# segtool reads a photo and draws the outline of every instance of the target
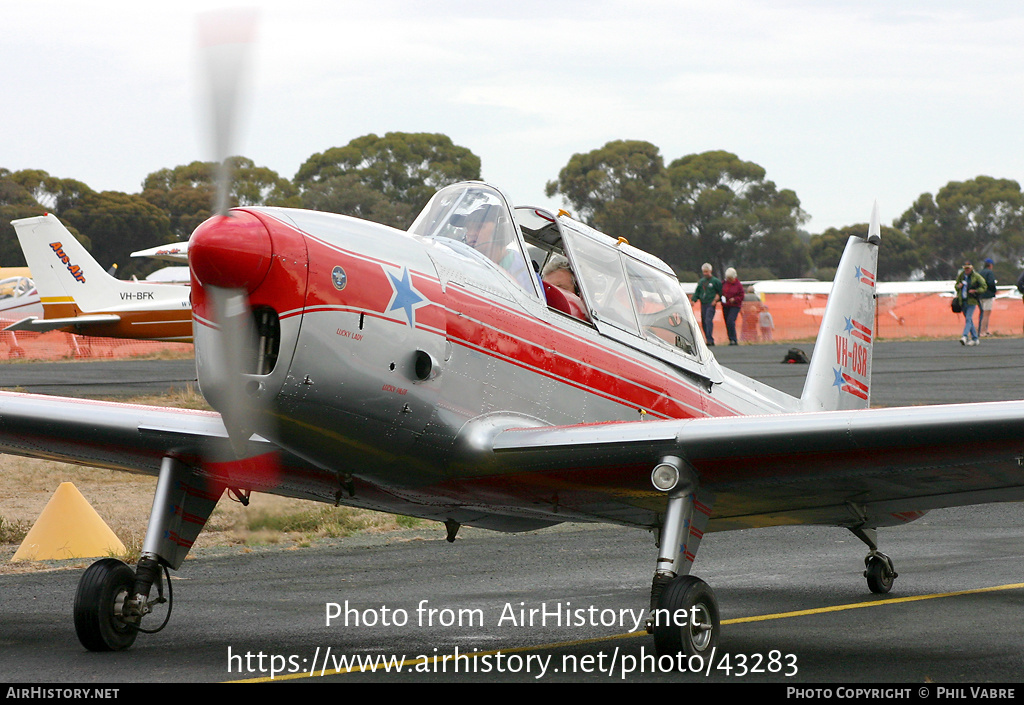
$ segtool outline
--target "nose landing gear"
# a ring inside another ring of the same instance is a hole
[[[138,633],[137,626],[124,618],[124,607],[135,584],[135,573],[129,566],[114,558],[106,558],[92,564],[84,573],[79,583],[74,605],[74,624],[80,642],[91,651],[119,651],[129,648],[134,642]]]

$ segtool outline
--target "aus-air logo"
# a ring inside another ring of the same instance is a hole
[[[399,276],[387,271],[389,280],[393,289],[393,294],[389,302],[386,312],[401,310],[405,312],[405,316],[410,326],[415,327],[415,313],[417,308],[429,304],[428,300],[419,292],[413,286],[408,268],[403,267]]]
[[[73,278],[81,283],[85,283],[86,279],[81,269],[78,265],[72,263],[67,255],[62,248],[62,242],[54,242],[49,244],[57,257],[67,268]]]

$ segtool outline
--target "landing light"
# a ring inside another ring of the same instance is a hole
[[[661,463],[654,468],[651,477],[652,483],[659,491],[668,492],[675,488],[679,481],[679,471],[674,465],[667,463]]]

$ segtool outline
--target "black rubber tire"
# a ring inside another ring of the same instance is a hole
[[[717,644],[720,628],[719,610],[713,591],[705,582],[693,576],[685,575],[676,577],[664,588],[659,599],[658,612],[653,631],[656,651],[659,656],[681,654],[687,657],[698,655],[706,657]],[[686,611],[686,624],[682,626],[666,622],[665,615],[675,615],[678,610]],[[698,625],[691,624],[692,609],[697,606]],[[710,629],[702,628],[710,624]]]
[[[864,574],[870,591],[876,594],[887,594],[891,589],[894,582],[895,576],[884,559],[874,556],[870,556],[866,561],[866,569]]]
[[[115,613],[115,605],[122,596],[130,594],[134,587],[135,577],[134,571],[124,563],[111,557],[94,562],[83,574],[78,586],[74,606],[74,622],[77,635],[82,645],[90,651],[118,651],[128,649],[134,642],[138,632],[134,627],[126,624]]]

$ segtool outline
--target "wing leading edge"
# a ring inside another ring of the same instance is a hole
[[[570,511],[576,499],[578,512],[600,514],[612,496],[636,509],[631,513],[616,509],[618,521],[641,523],[664,505],[664,496],[651,486],[650,472],[663,456],[676,456],[698,476],[701,489],[715,496],[709,529],[717,530],[786,524],[821,524],[871,528],[909,522],[932,508],[1024,500],[1024,441],[1020,430],[1024,421],[1024,401],[739,417],[713,418],[505,430],[495,436],[492,446],[496,464],[532,474],[531,484],[558,487],[562,511]],[[965,449],[964,439],[970,439],[970,450]]]
[[[207,411],[169,408],[0,391],[0,452],[158,476],[164,457],[171,457],[226,485],[281,494],[322,499],[326,494],[320,485],[329,484],[318,476],[323,473],[310,464],[255,436],[249,441],[244,460],[238,460],[231,454],[224,425],[219,414]]]

